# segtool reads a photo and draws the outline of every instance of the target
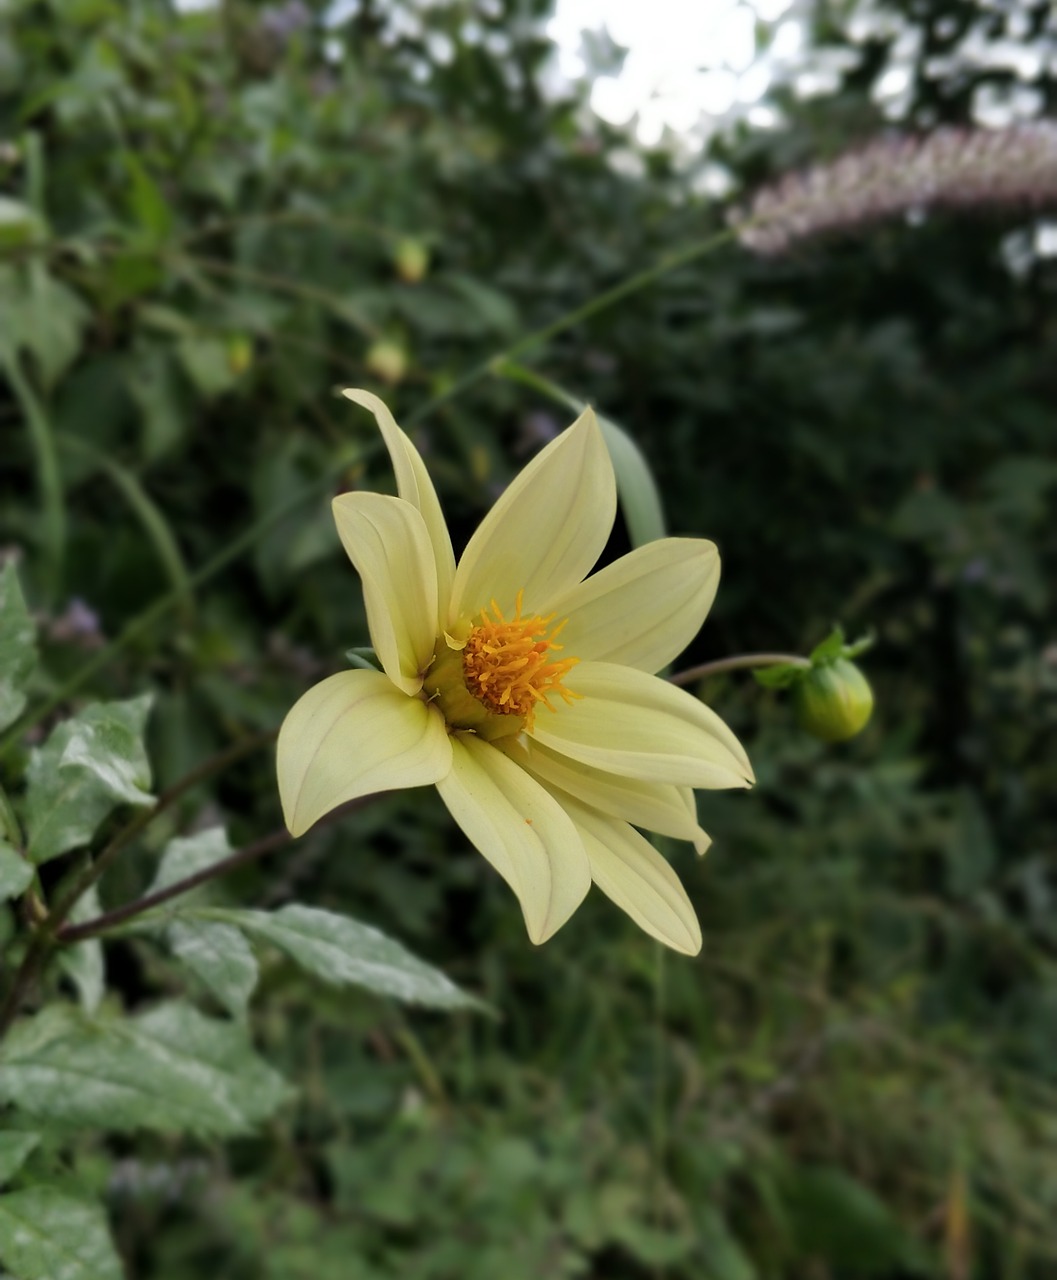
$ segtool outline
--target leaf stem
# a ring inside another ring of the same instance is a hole
[[[791,665],[808,669],[812,665],[809,659],[796,655],[777,653],[750,653],[716,660],[698,665],[668,677],[669,682],[678,686],[684,686],[715,675],[738,670],[749,670],[761,667],[780,665]]]

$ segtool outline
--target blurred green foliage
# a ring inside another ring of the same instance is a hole
[[[716,841],[704,864],[670,851],[700,910],[707,940],[698,962],[665,959],[607,904],[592,901],[545,950],[528,948],[513,904],[430,796],[392,796],[224,881],[228,906],[275,908],[295,897],[378,923],[498,1008],[502,1018],[426,1018],[309,980],[270,953],[249,1018],[260,1055],[299,1087],[298,1098],[250,1140],[99,1135],[61,1144],[1,1134],[18,1202],[37,1177],[104,1193],[128,1276],[253,1278],[550,1276],[762,1278],[1048,1277],[1057,1259],[1057,1057],[1054,587],[1057,559],[1053,264],[1011,272],[998,246],[1010,224],[933,218],[761,262],[734,247],[690,262],[520,357],[627,428],[656,469],[671,530],[714,537],[725,571],[713,617],[683,663],[776,647],[806,653],[838,615],[853,632],[874,624],[875,720],[851,746],[827,749],[798,732],[784,697],[732,679],[704,689],[749,746],[760,782],[752,794],[708,796],[701,819]],[[544,2],[371,6],[328,30],[319,5],[234,3],[181,17],[159,0],[12,0],[0,10],[0,412],[4,464],[0,535],[42,629],[30,710],[155,693],[150,752],[162,788],[224,749],[275,728],[298,694],[367,637],[359,590],[331,526],[327,495],[349,485],[391,486],[369,419],[332,395],[345,383],[383,391],[426,454],[459,537],[528,454],[569,416],[486,363],[670,252],[705,241],[723,222],[664,152],[642,154],[644,178],[623,174],[627,139],[541,91]],[[242,842],[280,822],[266,748],[201,787],[103,882],[105,906],[144,891],[167,838],[223,819]],[[737,131],[716,147],[741,182],[754,182],[883,127],[858,71],[830,98],[790,106],[792,127],[768,139]],[[106,945],[109,987],[136,1016],[189,981],[176,960],[132,933]],[[919,83],[921,120],[963,120],[966,95]],[[246,1000],[212,976],[193,992],[214,1014]],[[961,20],[975,5],[941,3],[923,21]],[[7,744],[4,781],[18,774],[25,745]],[[72,1221],[65,1200],[37,1213]]]

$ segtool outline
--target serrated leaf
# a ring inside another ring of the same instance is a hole
[[[212,921],[188,919],[174,921],[166,931],[166,940],[173,953],[206,985],[235,1018],[241,1018],[245,1014],[247,1003],[256,985],[258,974],[258,965],[252,949],[243,934],[234,926]]]
[[[370,926],[332,912],[293,903],[274,913],[247,909],[199,909],[201,916],[233,924],[279,948],[308,972],[333,985],[353,985],[406,1002],[447,1009],[484,1008],[480,1002],[454,985],[444,974],[411,954],[399,943]]]
[[[59,964],[76,988],[81,1005],[89,1014],[95,1012],[102,1000],[105,989],[105,968],[102,944],[98,938],[89,938],[64,948],[59,954]],[[94,885],[77,900],[69,916],[70,923],[79,924],[98,916],[102,910],[97,891]]]
[[[56,728],[42,748],[33,751],[27,771],[26,822],[29,835],[28,855],[37,864],[88,843],[101,822],[120,804],[143,806],[151,803],[149,765],[143,741],[144,728],[151,701],[149,694],[128,701],[92,704]]]
[[[106,1216],[101,1206],[94,1202],[74,1197],[49,1187],[34,1187],[0,1196],[0,1261],[19,1280],[122,1280],[124,1271],[113,1245]]]
[[[153,881],[148,892],[154,893],[211,867],[225,858],[232,852],[225,829],[220,826],[200,831],[193,836],[173,839],[165,846]],[[185,904],[201,896],[201,890],[193,890],[182,900]]]
[[[39,1144],[40,1135],[32,1132],[0,1132],[0,1184],[6,1183],[16,1174],[35,1147]]]
[[[14,565],[8,562],[0,572],[0,731],[14,722],[21,713],[26,703],[25,687],[37,662],[36,629],[26,607]]]
[[[233,1022],[208,1018],[184,1003],[173,1002],[131,1019],[101,1014],[91,1017],[70,1005],[55,1005],[15,1026],[0,1052],[0,1099],[58,1124],[116,1131],[140,1129],[224,1136],[248,1132],[273,1113],[290,1096],[288,1086],[255,1052],[244,1028]]]
[[[23,858],[19,852],[0,838],[0,902],[19,896],[27,889],[33,878],[34,872],[33,866]]]

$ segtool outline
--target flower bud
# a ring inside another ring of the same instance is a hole
[[[792,691],[794,709],[799,726],[824,742],[835,742],[848,739],[859,733],[870,719],[874,702],[872,690],[866,678],[856,665],[844,658],[838,659],[813,667],[797,680]]]
[[[400,240],[395,247],[393,261],[400,279],[406,283],[415,284],[422,280],[426,274],[429,266],[429,250],[422,241],[408,237]]]
[[[365,365],[370,372],[390,385],[400,383],[407,371],[408,361],[406,353],[402,347],[391,341],[382,339],[372,344],[365,355]]]

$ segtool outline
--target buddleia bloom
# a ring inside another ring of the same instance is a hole
[[[694,911],[678,877],[638,828],[689,841],[702,853],[710,841],[698,824],[693,790],[748,786],[753,772],[741,744],[711,708],[655,675],[676,657],[697,632],[715,596],[720,566],[715,544],[698,538],[665,538],[646,544],[587,577],[607,542],[617,512],[614,472],[601,431],[590,409],[538,454],[505,490],[469,541],[457,565],[436,492],[420,455],[380,399],[366,391],[348,390],[344,394],[374,414],[395,469],[398,497],[363,491],[339,495],[332,504],[339,536],[362,581],[369,633],[382,670],[350,670],[331,676],[305,693],[287,715],[278,739],[278,781],[286,824],[298,836],[338,805],[372,792],[434,784],[457,825],[517,895],[531,941],[541,944],[569,919],[593,882],[649,934],[688,955],[699,951],[702,937]]]

